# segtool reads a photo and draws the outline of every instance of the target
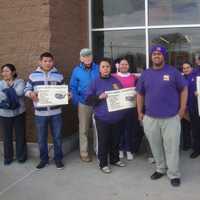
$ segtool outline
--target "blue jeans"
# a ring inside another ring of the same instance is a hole
[[[48,154],[48,125],[50,125],[51,132],[53,140],[54,150],[54,160],[57,161],[62,160],[63,156],[62,149],[62,140],[61,136],[62,120],[61,114],[57,114],[59,115],[47,116],[35,116],[35,119],[37,131],[38,141],[40,153],[40,157],[41,161],[48,162],[49,159]]]

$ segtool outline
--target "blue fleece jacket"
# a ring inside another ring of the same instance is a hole
[[[72,93],[72,101],[74,105],[77,105],[80,101],[80,103],[85,104],[85,97],[84,99],[85,93],[93,80],[97,78],[99,75],[99,66],[93,62],[91,68],[87,69],[85,67],[83,63],[81,63],[74,68],[70,81],[70,90]]]
[[[106,99],[101,100],[98,98],[100,94],[101,94],[106,91],[110,91],[115,89],[117,85],[120,90],[122,87],[121,83],[115,77],[111,76],[108,78],[102,78],[100,77],[93,81],[90,87],[87,91],[85,96],[86,102],[89,105],[93,106],[94,112],[96,118],[111,124],[119,121],[123,118],[126,111],[127,110],[116,111],[112,112],[108,112],[108,108],[107,106]]]

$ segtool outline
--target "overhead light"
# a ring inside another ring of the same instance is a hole
[[[166,39],[164,37],[160,36],[160,40],[164,41],[165,43],[170,44],[170,42]]]

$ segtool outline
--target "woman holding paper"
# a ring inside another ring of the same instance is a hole
[[[121,84],[115,77],[111,76],[111,61],[107,58],[103,58],[100,62],[100,77],[93,81],[90,87],[86,93],[86,101],[88,105],[92,105],[94,110],[94,116],[96,125],[97,133],[97,154],[99,162],[99,166],[103,173],[112,173],[108,161],[108,156],[111,164],[119,167],[123,167],[126,165],[120,161],[119,156],[119,143],[120,127],[120,123],[124,115],[124,111],[119,111],[109,112],[106,100],[108,95],[104,92],[123,88]]]
[[[0,82],[0,123],[3,135],[4,151],[4,165],[10,165],[13,161],[14,157],[13,142],[13,131],[15,131],[16,145],[16,158],[19,163],[24,163],[27,158],[27,152],[25,134],[25,115],[24,94],[24,90],[25,84],[23,80],[17,78],[16,67],[12,64],[6,64],[1,67],[1,74],[3,79]]]
[[[134,156],[134,155],[138,150],[141,142],[142,136],[143,136],[141,127],[138,120],[136,107],[134,107],[126,110],[126,114],[124,117],[123,122],[121,127],[120,144],[120,150],[119,154],[120,158],[124,158],[124,153],[126,153],[127,159],[128,160],[133,160]],[[121,83],[124,88],[128,88],[135,87],[136,85],[137,77],[129,72],[129,64],[127,59],[125,58],[121,58],[119,62],[118,71],[116,74],[113,74]]]

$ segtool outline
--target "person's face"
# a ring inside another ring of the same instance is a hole
[[[163,65],[164,61],[164,57],[162,53],[159,51],[154,51],[152,54],[152,61],[155,66],[159,66]]]
[[[183,63],[182,70],[184,75],[189,75],[192,71],[192,66],[191,68],[190,64],[185,63],[184,65]]]
[[[12,80],[15,73],[16,72],[12,72],[9,68],[5,66],[2,70],[2,78],[6,81]]]
[[[110,75],[111,71],[111,67],[109,63],[105,61],[102,61],[100,64],[100,73],[102,77],[106,77]]]
[[[200,59],[198,58],[196,58],[195,61],[196,65],[198,65],[199,67],[200,63]]]
[[[81,62],[83,62],[86,67],[90,67],[92,62],[93,62],[93,56],[91,55],[89,56],[81,56],[80,58]]]
[[[40,65],[42,69],[46,72],[50,71],[52,68],[54,64],[54,60],[50,57],[43,57],[40,61]]]
[[[121,62],[119,64],[119,72],[123,73],[127,73],[129,69],[129,65],[127,61],[128,60],[121,60]]]

